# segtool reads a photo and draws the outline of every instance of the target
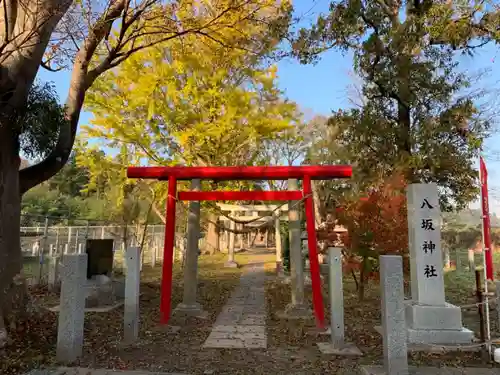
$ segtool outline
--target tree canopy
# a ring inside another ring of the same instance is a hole
[[[404,176],[410,182],[437,182],[441,189],[441,201],[443,208],[462,207],[477,196],[477,173],[474,168],[474,161],[490,127],[490,121],[476,104],[477,95],[470,92],[471,77],[460,71],[456,56],[458,52],[473,53],[474,49],[490,41],[497,41],[499,16],[496,8],[484,2],[447,2],[420,1],[412,2],[378,2],[354,0],[346,0],[333,3],[328,14],[320,16],[312,28],[299,30],[295,40],[294,52],[303,63],[319,58],[322,51],[333,48],[343,52],[353,52],[353,68],[362,81],[362,94],[365,99],[361,108],[342,110],[334,113],[329,122],[336,130],[331,142],[338,142],[342,147],[344,156],[354,165],[358,181],[368,184],[391,175],[394,166],[404,167]]]

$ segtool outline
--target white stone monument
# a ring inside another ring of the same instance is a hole
[[[407,191],[408,209],[409,241],[411,276],[411,288],[412,300],[406,306],[406,318],[408,329],[408,341],[412,343],[453,344],[470,343],[473,339],[473,332],[462,327],[461,308],[445,302],[443,271],[443,256],[441,246],[441,218],[437,185],[431,182],[430,184],[410,184]]]

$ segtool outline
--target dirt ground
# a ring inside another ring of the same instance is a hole
[[[85,319],[84,357],[76,365],[93,368],[136,369],[197,374],[353,374],[360,364],[381,364],[382,356],[381,336],[372,328],[380,323],[380,300],[377,283],[373,281],[367,286],[365,301],[358,301],[354,284],[349,276],[345,278],[344,287],[346,339],[356,344],[364,353],[363,357],[355,359],[321,355],[315,344],[329,338],[308,334],[314,326],[314,321],[284,321],[277,318],[275,313],[283,309],[290,300],[290,287],[271,275],[266,286],[268,348],[264,350],[246,350],[202,349],[201,346],[211,331],[212,325],[234,288],[238,285],[241,269],[227,269],[223,267],[226,255],[200,256],[199,301],[209,313],[208,319],[186,319],[173,315],[169,327],[159,326],[160,277],[161,267],[145,269],[142,276],[140,307],[141,315],[140,340],[132,346],[121,345],[123,309],[119,308],[109,313],[87,313]],[[0,373],[5,375],[21,373],[32,368],[56,366],[55,355],[57,328],[57,315],[42,308],[25,330],[13,335],[13,340],[4,352],[0,352]],[[409,355],[410,363],[414,365],[485,366],[479,353],[450,352],[445,354],[418,353]],[[454,275],[450,273],[446,278],[448,284],[447,295],[449,302],[461,305],[475,302],[472,292],[471,275]],[[182,295],[182,275],[179,268],[174,275],[173,302],[174,307],[180,302]],[[476,309],[464,311],[464,325],[478,333],[479,327]],[[41,288],[31,292],[38,304],[51,303],[58,297]],[[274,263],[274,254],[270,250],[268,255],[260,255],[262,261],[266,261],[270,276]],[[247,253],[237,254],[236,260],[243,265],[254,256]],[[498,333],[496,311],[491,311],[493,333]]]

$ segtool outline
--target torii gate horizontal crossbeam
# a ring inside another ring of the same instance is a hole
[[[306,175],[315,180],[320,179],[349,178],[352,176],[352,167],[341,165],[321,165],[319,166],[245,166],[223,167],[128,167],[127,172],[127,178],[137,178],[167,180],[170,176],[178,180],[204,179],[217,180],[221,181],[226,180],[284,180],[292,178],[297,179],[303,179]]]

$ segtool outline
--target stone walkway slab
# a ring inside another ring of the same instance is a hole
[[[264,283],[266,277],[263,264],[250,264],[245,268],[241,277],[239,286],[234,290],[231,296],[219,315],[209,336],[203,345],[204,348],[254,349],[263,348],[267,348],[267,338],[265,328],[266,313]]]

